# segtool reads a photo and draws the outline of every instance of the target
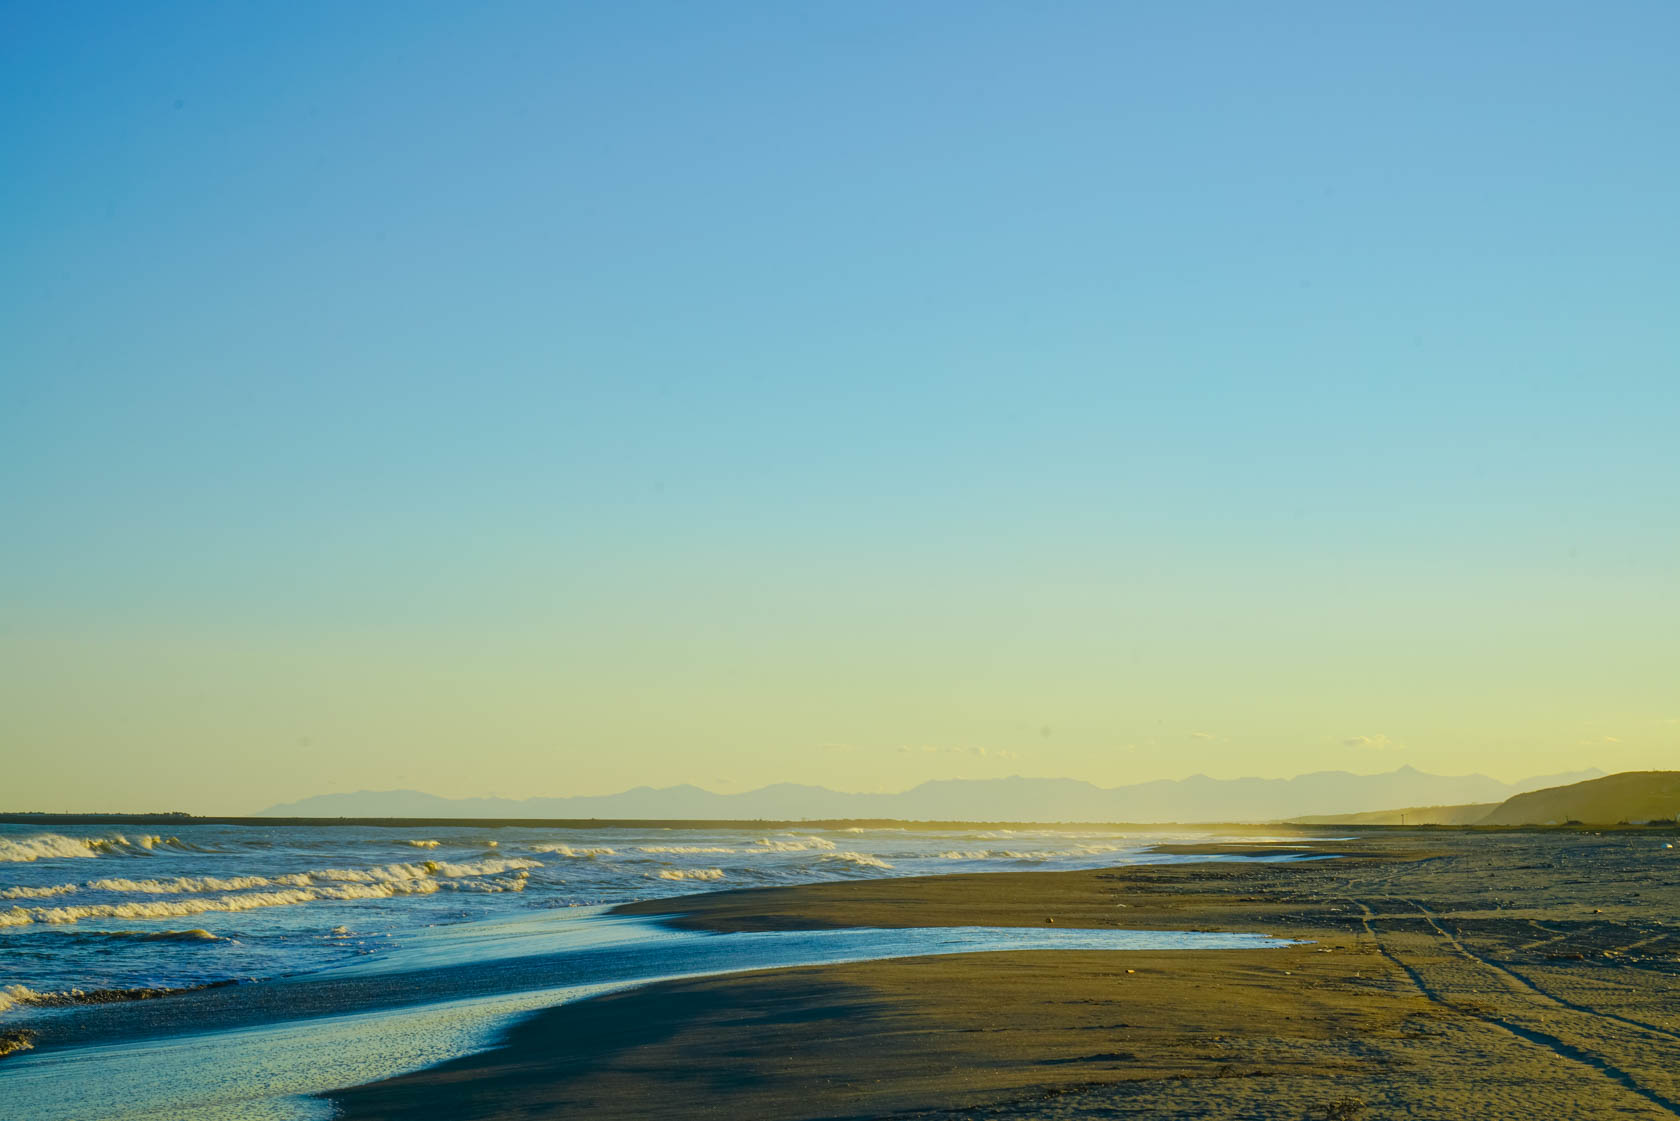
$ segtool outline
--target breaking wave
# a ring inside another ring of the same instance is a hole
[[[412,847],[424,849],[434,849],[439,847],[441,842],[437,840],[407,840],[402,843]]]
[[[850,851],[841,851],[826,854],[819,859],[826,861],[850,864],[859,867],[867,867],[885,870],[891,870],[893,865],[873,855]]]
[[[679,845],[650,845],[646,846],[638,846],[637,851],[652,854],[734,854],[738,850],[723,846]]]
[[[531,851],[552,854],[572,858],[592,858],[604,855],[615,855],[615,850],[609,847],[579,848],[574,848],[563,843],[538,843],[530,846]]]
[[[794,852],[816,850],[834,850],[838,847],[836,843],[828,839],[812,835],[805,835],[793,839],[779,840],[768,838],[760,838],[755,843],[762,851],[785,852]]]
[[[416,864],[395,864],[366,869],[326,869],[275,877],[186,877],[164,881],[102,880],[85,885],[91,890],[119,891],[137,894],[187,895],[178,899],[29,907],[17,906],[0,913],[0,927],[72,923],[94,918],[151,919],[189,916],[213,912],[232,912],[329,900],[347,901],[431,894],[443,889],[491,893],[524,891],[530,868],[543,867],[539,861],[516,858],[460,863],[427,861]],[[514,875],[499,879],[476,879],[510,872]],[[201,893],[233,892],[217,895]]]
[[[136,855],[162,846],[183,851],[195,850],[175,837],[166,838],[154,835],[139,835],[132,838],[119,834],[103,837],[74,837],[50,833],[19,839],[0,838],[0,862],[32,862],[39,859],[88,858],[108,854]]]
[[[204,984],[179,987],[150,987],[83,989],[78,988],[50,991],[37,991],[23,985],[14,984],[0,987],[0,1013],[19,1006],[58,1007],[78,1005],[118,1003],[152,999],[212,987]]]
[[[234,894],[212,897],[191,897],[173,900],[26,908],[16,907],[0,914],[0,926],[19,926],[37,923],[52,924],[75,923],[85,919],[144,919],[183,917],[215,912],[238,912],[267,907],[293,905],[325,900],[383,899],[398,895],[428,894],[441,890],[441,881],[426,879],[403,883],[353,884]]]
[[[230,942],[235,940],[216,935],[201,927],[183,930],[146,931],[132,930],[117,930],[76,932],[75,936],[96,939],[108,939],[141,942],[174,942],[191,943],[214,942]]]
[[[655,875],[660,879],[678,881],[692,880],[697,881],[716,881],[724,878],[724,872],[716,867],[709,869],[669,869],[660,871]]]
[[[43,899],[84,891],[153,895],[201,894],[271,888],[308,888],[322,883],[399,884],[429,878],[460,879],[525,871],[543,866],[540,862],[524,858],[499,858],[459,863],[432,861],[391,864],[362,869],[330,868],[270,876],[252,875],[235,877],[189,876],[161,879],[104,878],[80,884],[69,883],[43,887],[19,887],[0,892],[0,899]]]
[[[456,878],[499,874],[510,871],[520,871],[543,867],[541,862],[527,858],[512,857],[463,862],[427,861],[416,863],[397,863],[366,869],[324,869],[302,874],[317,880],[342,881],[365,883],[408,880],[423,877],[437,877]]]
[[[243,890],[271,886],[286,882],[300,886],[308,882],[307,874],[283,877],[245,876],[228,878],[212,877],[182,877],[164,880],[150,879],[107,878],[91,881],[82,886],[85,890],[142,894],[172,894]],[[56,887],[54,891],[60,894],[77,889],[76,885],[67,884]]]
[[[5,1012],[18,1005],[35,1003],[43,995],[22,985],[9,985],[0,987],[0,1012]]]
[[[17,886],[0,891],[0,899],[40,899],[73,892],[79,889],[79,885],[73,883],[39,887]]]
[[[982,860],[993,859],[1023,861],[1042,861],[1053,857],[1070,854],[1051,852],[1038,853],[1012,850],[951,850],[938,853],[938,858],[950,860]]]
[[[1040,862],[1072,857],[1100,856],[1120,851],[1128,847],[1120,844],[1081,844],[1067,849],[1035,851],[1025,851],[1009,849],[951,850],[938,852],[938,858],[948,860],[985,860],[989,859]]]

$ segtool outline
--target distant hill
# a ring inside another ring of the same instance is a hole
[[[816,786],[784,783],[736,794],[719,794],[691,785],[656,788],[644,786],[613,795],[527,798],[445,798],[417,791],[370,791],[320,795],[264,809],[261,816],[336,817],[707,819],[716,820],[882,818],[925,820],[1172,822],[1265,822],[1310,815],[1380,811],[1395,805],[1497,804],[1513,794],[1599,775],[1597,770],[1504,783],[1484,775],[1435,776],[1405,766],[1387,774],[1357,775],[1343,771],[1316,772],[1289,779],[1215,779],[1204,775],[1107,788],[1072,779],[1014,777],[982,780],[936,780],[893,794],[843,793]]]
[[[1464,805],[1409,807],[1398,810],[1373,811],[1364,813],[1304,816],[1290,819],[1291,824],[1314,825],[1473,825],[1504,803],[1472,803]]]
[[[1292,817],[1290,823],[1320,825],[1544,825],[1574,822],[1603,825],[1677,819],[1680,814],[1680,771],[1646,771],[1621,773],[1520,792],[1499,803],[1414,807],[1404,809]]]
[[[1479,821],[1481,825],[1560,824],[1572,821],[1588,824],[1640,823],[1657,820],[1673,821],[1680,816],[1680,771],[1642,771],[1620,773],[1577,783],[1521,793],[1510,798]]]

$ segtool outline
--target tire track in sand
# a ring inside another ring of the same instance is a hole
[[[1459,955],[1461,960],[1493,978],[1515,1002],[1543,1002],[1553,1020],[1586,1019],[1585,1025],[1553,1024],[1543,1013],[1526,1016],[1546,1025],[1545,1029],[1522,1023],[1479,1002],[1465,1002],[1450,996],[1447,978],[1428,978],[1420,962],[1409,961],[1378,933],[1375,914],[1363,900],[1350,899],[1361,911],[1361,924],[1382,955],[1403,971],[1425,998],[1448,1009],[1475,1018],[1585,1068],[1673,1116],[1680,1118],[1680,1102],[1643,1082],[1623,1064],[1612,1060],[1586,1039],[1602,1044],[1606,1028],[1628,1033],[1628,1027],[1603,1014],[1562,1003],[1522,979],[1472,953],[1433,922],[1431,914],[1420,907],[1434,933]],[[1635,1054],[1651,1050],[1653,1029],[1641,1024],[1637,1029],[1643,1040],[1624,1041],[1618,1052],[1632,1042]],[[1461,987],[1475,994],[1482,990],[1468,985]],[[1572,1039],[1556,1034],[1561,1027]],[[1674,1035],[1659,1028],[1654,1034]]]
[[[1444,929],[1439,921],[1440,917],[1416,900],[1406,900],[1423,915],[1428,925],[1458,953],[1507,979],[1507,984],[1515,984],[1519,990],[1525,990],[1538,999],[1584,1015],[1612,1021],[1680,1042],[1680,1032],[1572,1001],[1544,988],[1520,972],[1498,963],[1466,946],[1456,934]]]

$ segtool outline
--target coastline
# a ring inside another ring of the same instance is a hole
[[[1428,833],[1363,835],[1320,845],[1338,859],[1279,863],[1227,862],[856,881],[716,893],[626,905],[619,912],[709,931],[979,925],[1247,931],[1309,942],[1261,950],[1000,952],[793,968],[652,985],[535,1013],[515,1024],[498,1047],[422,1071],[330,1094],[346,1121],[376,1118],[626,1117],[944,1117],[1077,1118],[1112,1110],[1162,1117],[1303,1118],[1368,1116],[1671,1117],[1680,1112],[1680,943],[1665,917],[1680,916],[1680,863],[1651,835]],[[1241,843],[1203,847],[1204,855],[1240,855]]]

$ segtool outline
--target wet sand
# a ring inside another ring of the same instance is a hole
[[[1680,1115],[1680,854],[1674,831],[1604,833],[1385,832],[1311,846],[1340,858],[1287,864],[1219,863],[850,882],[686,897],[624,908],[698,929],[733,930],[838,926],[1037,925],[1251,931],[1309,940],[1298,947],[1245,951],[1031,952],[953,956],[781,970],[653,986],[545,1011],[518,1023],[499,1049],[333,1096],[347,1119],[442,1118],[1030,1118],[1673,1118]],[[1203,852],[1242,856],[1235,841]]]

